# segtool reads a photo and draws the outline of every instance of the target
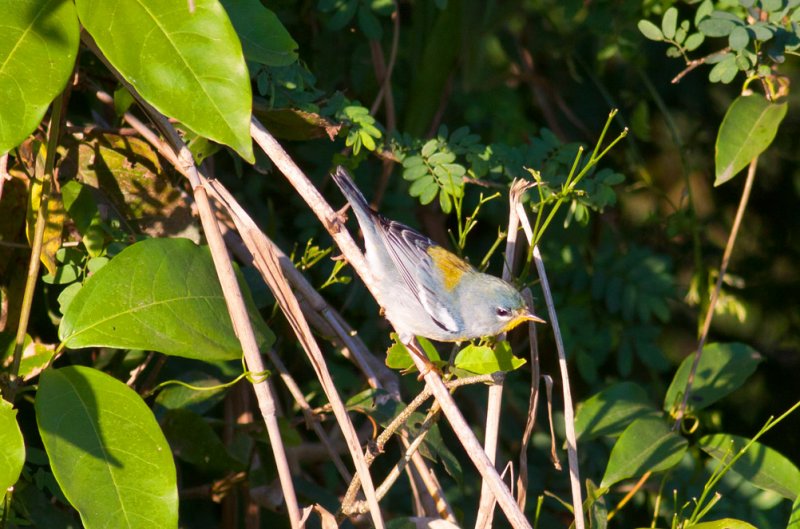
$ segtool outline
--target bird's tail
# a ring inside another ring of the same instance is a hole
[[[364,196],[356,186],[351,177],[343,166],[337,166],[335,170],[331,175],[332,178],[353,208],[357,216],[364,214],[369,215],[372,211],[367,201]]]

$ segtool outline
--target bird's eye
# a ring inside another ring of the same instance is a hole
[[[496,310],[496,314],[498,317],[505,318],[509,317],[511,315],[511,311],[503,307],[497,307]]]

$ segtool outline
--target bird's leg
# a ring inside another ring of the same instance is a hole
[[[410,339],[403,342],[410,353],[416,355],[425,364],[424,370],[421,370],[417,380],[422,380],[429,372],[433,371],[438,372],[441,376],[441,370],[432,362],[430,360],[415,338]]]

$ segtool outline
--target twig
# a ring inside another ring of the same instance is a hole
[[[323,330],[327,334],[333,333],[346,349],[345,354],[351,355],[355,363],[366,377],[370,387],[386,389],[396,400],[400,401],[399,384],[395,375],[371,353],[337,311],[333,309],[305,278],[281,249],[263,233],[246,211],[242,208],[226,188],[217,180],[208,180],[204,183],[217,201],[228,213],[242,238],[248,252],[247,259],[257,265],[256,255],[263,252],[268,245],[277,256],[284,274],[299,293],[323,319],[329,328]]]
[[[744,213],[746,209],[754,180],[759,156],[756,156],[750,163],[740,201],[730,233],[724,251],[717,280],[708,305],[693,362],[687,381],[682,400],[676,414],[675,424],[673,430],[679,430],[687,407],[693,383],[705,343],[707,339],[714,313],[722,286]]]
[[[677,84],[686,75],[701,65],[706,63],[709,59],[713,57],[730,51],[730,46],[725,48],[717,51],[706,56],[687,62],[686,68],[677,74],[671,81],[672,84]]]
[[[300,194],[335,240],[343,254],[381,306],[384,305],[376,288],[374,278],[366,263],[364,257],[334,211],[280,145],[257,120],[253,117],[251,131],[251,135]],[[498,498],[500,504],[514,527],[531,527],[517,506],[512,496],[482,449],[477,439],[458,409],[452,397],[444,385],[438,373],[430,370],[424,377],[460,440],[482,476],[490,481],[492,490]],[[421,373],[427,371],[423,359],[412,353],[412,358]]]
[[[264,372],[265,368],[237,279],[206,191],[202,184],[200,172],[195,165],[190,151],[168,119],[152,107],[120,73],[108,61],[88,34],[84,33],[81,39],[92,51],[126,87],[166,137],[173,150],[176,163],[191,185],[201,222],[210,250],[236,336],[240,341],[248,369],[252,372]],[[299,529],[301,516],[283,443],[281,439],[272,389],[268,379],[252,383],[268,434],[292,528]]]
[[[652,471],[647,471],[631,489],[626,494],[614,508],[612,511],[607,514],[607,521],[609,521],[632,499],[645,484],[652,474]]]
[[[333,380],[325,365],[323,354],[315,340],[308,324],[303,316],[299,305],[280,269],[277,255],[268,247],[265,252],[268,259],[265,264],[269,274],[267,282],[302,346],[307,353],[310,361],[331,405],[347,444],[359,475],[365,495],[370,506],[370,513],[377,529],[384,527],[378,501],[356,431],[348,415],[345,405],[338,393]]]
[[[327,434],[322,427],[318,418],[314,415],[310,404],[306,399],[301,389],[289,372],[279,355],[271,348],[266,351],[270,361],[274,365],[282,380],[302,412],[308,426],[312,428],[326,449],[332,461],[342,477],[345,481],[349,481],[353,478]]]
[[[552,326],[558,354],[563,388],[565,429],[567,445],[571,487],[576,529],[584,529],[585,523],[582,505],[583,505],[577,451],[577,445],[574,424],[574,408],[572,402],[565,350],[558,320],[541,254],[537,245],[533,245],[532,255],[536,265],[548,311],[549,321]],[[522,204],[518,204],[519,215],[528,240],[532,245],[534,234]]]
[[[545,391],[547,402],[548,421],[549,425],[551,442],[551,460],[556,470],[560,471],[562,468],[557,454],[556,445],[556,436],[554,428],[553,413],[553,397],[552,393],[553,387],[553,379],[548,375],[543,375],[542,378],[545,383]]]
[[[9,373],[9,385],[4,398],[13,404],[18,384],[17,379],[32,306],[34,293],[41,263],[44,234],[47,225],[50,193],[54,175],[55,157],[59,140],[64,99],[67,95],[62,93],[57,96],[53,102],[50,120],[44,172],[41,176],[42,182],[41,198],[38,206],[28,270],[16,334],[12,363]]]
[[[425,373],[424,378],[426,383],[433,393],[455,433],[470,458],[483,479],[488,485],[512,526],[516,528],[531,528],[530,524],[516,503],[508,488],[503,482],[493,464],[484,452],[480,443],[461,413],[452,397],[437,372],[427,368],[424,359],[419,355],[423,354],[421,348],[417,347],[418,354],[410,355],[420,373]],[[410,342],[406,347],[416,347]]]
[[[517,241],[519,226],[519,219],[516,206],[525,190],[535,185],[524,180],[515,180],[510,187],[509,196],[510,205],[505,257],[502,278],[507,281],[511,281],[513,274],[513,266],[516,259]],[[491,462],[496,465],[496,457],[503,390],[503,384],[499,383],[488,387],[486,422],[484,440],[484,449]],[[491,526],[494,514],[494,499],[485,481],[482,485],[477,517],[475,525],[475,529],[483,529]],[[505,341],[505,333],[497,338]]]
[[[348,351],[352,353],[373,387],[381,387],[387,390],[392,398],[399,400],[399,387],[396,379],[366,348],[361,340],[357,338],[338,313],[329,306],[324,300],[295,268],[287,257],[259,231],[255,230],[261,237],[258,244],[251,244],[250,251],[258,254],[258,249],[270,245],[278,255],[283,269],[316,310],[320,312],[347,348],[344,352],[346,356]],[[123,118],[166,158],[180,173],[185,174],[171,148],[130,112],[126,112]],[[425,461],[416,453],[414,459],[415,468],[425,483],[433,498],[444,498],[440,488]],[[204,183],[217,184],[208,186],[223,206],[236,202],[225,189],[214,180],[208,181],[204,179]],[[113,103],[111,96],[100,90],[96,90],[96,96],[102,101],[109,104]],[[239,218],[249,220],[251,225],[256,226],[241,209]],[[225,191],[225,201],[221,195],[220,190]],[[370,375],[375,370],[380,376]],[[259,244],[264,241],[268,244]]]
[[[429,387],[425,387],[387,426],[375,441],[374,446],[366,456],[368,464],[372,464],[377,454],[382,453],[385,446],[394,434],[404,431],[406,423],[412,414],[427,400],[433,395]],[[407,447],[404,455],[377,490],[380,499],[388,492],[388,488],[397,478],[400,472],[406,465],[410,456],[414,454],[426,435],[428,430],[434,423],[439,411],[438,406],[434,404],[428,413],[414,440]],[[505,377],[504,371],[490,374],[465,377],[445,382],[446,387],[451,390],[464,386],[474,384],[502,384]],[[355,502],[355,494],[358,489],[358,477],[356,476],[344,496],[342,503],[342,511],[346,514],[357,512],[366,512],[362,502]]]
[[[277,246],[267,238],[225,188],[216,179],[206,182],[209,188],[234,221],[245,242],[248,253],[247,261],[251,261],[261,272],[260,265],[264,260],[263,251],[268,245],[279,258],[282,269],[294,285],[312,306],[325,320],[328,325],[324,332],[328,333],[332,331],[346,347],[343,352],[350,354],[368,377],[368,381],[372,387],[385,389],[389,393],[388,397],[400,402],[399,388],[396,377],[368,351],[361,341],[338,313],[329,306]],[[412,458],[416,472],[429,495],[426,500],[436,505],[436,511],[448,519],[454,519],[451,509],[445,500],[441,487],[425,461],[418,453],[414,452]],[[406,438],[401,436],[401,440],[408,449]],[[359,481],[357,482],[352,494],[357,493]],[[380,378],[372,372],[380,373]],[[366,461],[370,462],[368,452]],[[259,260],[255,255],[262,255]]]
[[[536,421],[536,414],[538,409],[540,369],[539,360],[537,329],[535,325],[528,325],[531,361],[531,387],[529,399],[529,404],[525,428],[520,443],[520,450],[517,486],[517,503],[524,512],[527,499],[528,473],[527,466],[527,449]],[[534,306],[532,293],[527,287],[523,292],[523,296],[532,310]]]

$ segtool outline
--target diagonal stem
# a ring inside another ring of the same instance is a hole
[[[717,280],[708,305],[694,358],[687,382],[682,401],[676,413],[676,420],[673,430],[679,430],[686,411],[692,387],[704,346],[706,342],[724,278],[727,270],[732,252],[749,198],[754,180],[759,156],[756,156],[750,163],[739,204],[723,255]]]
[[[42,184],[41,197],[38,209],[32,244],[28,271],[16,336],[11,368],[9,372],[11,379],[6,398],[10,402],[14,401],[18,381],[14,380],[18,376],[26,334],[33,302],[33,298],[41,264],[41,256],[43,245],[44,233],[47,225],[50,194],[54,175],[55,156],[60,134],[60,128],[63,110],[64,94],[59,94],[53,102],[48,133],[48,139]]]

